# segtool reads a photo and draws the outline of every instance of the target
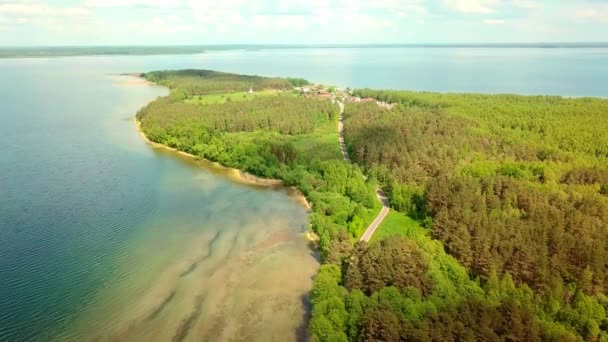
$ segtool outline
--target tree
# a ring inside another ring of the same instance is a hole
[[[367,311],[363,317],[362,325],[361,338],[362,341],[384,341],[388,342],[395,341],[400,341],[400,322],[397,316],[394,312],[387,310],[372,309]]]
[[[338,285],[341,280],[341,272],[339,266],[327,264],[329,265],[322,265],[314,279],[313,288],[311,291],[311,299],[313,303],[319,302],[336,297],[341,298],[343,295],[343,289]]]
[[[417,288],[423,293],[428,293],[432,286],[430,280],[427,276],[427,263],[417,245],[411,240],[407,240],[399,236],[393,236],[377,243],[373,243],[367,246],[361,244],[355,249],[355,253],[351,261],[347,266],[344,283],[347,288],[352,289],[359,288],[369,295],[387,286],[395,286],[402,289],[411,286]]]

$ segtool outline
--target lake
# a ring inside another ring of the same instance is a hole
[[[100,56],[49,58],[0,59],[0,97],[3,106],[0,115],[0,279],[0,340],[66,340],[77,341],[97,339],[142,340],[296,340],[305,337],[306,295],[318,264],[303,235],[308,226],[306,210],[284,189],[268,189],[238,183],[223,172],[171,152],[150,147],[138,133],[132,120],[138,108],[168,91],[160,87],[137,84],[114,74],[162,69],[197,68],[273,76],[295,76],[338,86],[386,88],[441,91],[564,95],[569,96],[608,96],[608,49],[460,48],[335,48],[231,50],[192,55],[136,56]]]
[[[188,340],[203,336],[216,340],[237,337],[248,339],[254,336],[268,340],[294,340],[301,329],[306,303],[304,299],[318,265],[304,236],[308,225],[306,209],[285,191],[248,186],[234,182],[220,171],[203,167],[174,153],[151,148],[136,131],[133,117],[138,108],[168,91],[160,87],[132,84],[128,78],[107,75],[112,68],[122,65],[92,58],[86,61],[56,60],[20,60],[2,61],[0,91],[4,105],[0,119],[1,134],[0,259],[0,340],[56,339],[77,341],[112,338],[122,340]]]

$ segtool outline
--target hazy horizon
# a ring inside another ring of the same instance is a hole
[[[433,44],[230,44],[208,45],[124,45],[58,46],[22,46],[0,47],[0,58],[41,57],[99,56],[106,55],[114,56],[171,55],[199,54],[212,52],[245,50],[246,51],[279,50],[336,49],[360,49],[364,50],[371,49],[410,49],[414,50],[427,49],[536,49],[544,50],[557,49],[608,49],[608,42],[590,42],[586,43],[566,42],[556,42],[554,43],[469,43]]]
[[[608,46],[608,40],[604,41],[554,41],[520,42],[516,41],[508,42],[445,42],[411,43],[407,42],[403,43],[300,43],[236,43],[214,44],[197,43],[189,44],[90,44],[58,45],[0,45],[0,49],[17,48],[89,48],[112,47],[246,47],[250,46],[255,47],[358,47],[422,47],[435,46],[458,47],[479,46],[484,47],[501,46],[512,47],[523,46],[528,47],[541,46],[582,46]]]

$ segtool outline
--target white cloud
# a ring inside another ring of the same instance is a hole
[[[540,9],[544,8],[544,4],[538,1],[530,0],[443,0],[443,4],[455,11],[467,14],[489,14],[496,13],[503,9],[513,8],[522,10],[523,9]]]
[[[183,23],[179,18],[174,16],[164,17],[157,17],[152,18],[150,22],[143,24],[140,28],[143,32],[156,34],[161,33],[174,33],[189,32],[193,30],[193,26]]]
[[[175,39],[189,43],[250,43],[329,42],[378,42],[441,41],[488,40],[490,33],[484,34],[485,25],[507,25],[517,31],[501,32],[497,39],[518,40],[527,32],[537,40],[571,37],[578,39],[576,34],[564,35],[577,29],[573,26],[563,26],[563,22],[570,22],[583,32],[587,23],[604,24],[608,19],[608,0],[563,0],[559,4],[540,0],[2,0],[1,0],[0,1],[0,27],[22,34],[28,34],[33,40],[46,42],[45,37],[53,37],[64,44],[89,42],[89,37],[94,36],[109,44],[134,42],[150,44],[175,43]],[[3,34],[0,41],[12,41],[11,35]],[[434,25],[421,25],[432,20]],[[582,38],[590,35],[586,34],[578,33]],[[480,32],[471,32],[473,27]],[[547,27],[540,33],[540,27]],[[601,30],[594,30],[597,36]],[[51,31],[61,32],[54,35]]]
[[[54,17],[59,16],[86,16],[92,14],[89,9],[81,7],[53,7],[40,2],[20,1],[18,2],[0,3],[0,15],[25,17],[34,16],[50,16]]]
[[[512,3],[515,7],[527,9],[540,9],[544,8],[544,4],[537,1],[527,0],[513,0]]]
[[[88,9],[83,7],[65,6],[51,6],[42,2],[30,0],[17,0],[13,1],[0,3],[0,24],[2,24],[4,30],[9,30],[26,27],[30,28],[39,27],[48,30],[55,30],[72,25],[91,18],[92,12]]]
[[[87,0],[84,2],[84,6],[89,7],[100,8],[123,7],[129,7],[136,6],[149,7],[169,9],[170,8],[178,8],[183,5],[181,0]]]
[[[374,1],[366,2],[361,2],[359,8],[380,9],[392,12],[402,11],[403,12],[414,12],[418,14],[428,14],[428,10],[425,6],[425,0],[401,0],[378,0]]]
[[[576,18],[584,20],[593,20],[608,21],[608,4],[602,4],[592,7],[580,8],[574,12],[576,17]]]
[[[600,13],[597,10],[593,9],[584,9],[576,11],[576,15],[581,18],[591,18],[596,16]]]
[[[443,0],[443,4],[456,11],[469,14],[490,14],[496,12],[496,6],[500,5],[501,2],[498,0]]]
[[[212,32],[215,28],[229,26],[232,22],[237,24],[232,30],[258,30],[262,32],[266,32],[273,29],[280,30],[282,34],[289,34],[289,30],[300,32],[307,29],[345,34],[370,30],[381,30],[394,25],[394,20],[405,16],[419,20],[429,15],[429,10],[424,6],[425,0],[378,0],[374,1],[354,0],[303,0],[279,1],[275,6],[274,2],[259,2],[243,0],[226,0],[219,2],[209,2],[193,0],[187,0],[188,13],[194,17],[196,21],[208,31]]]
[[[505,20],[501,19],[487,19],[483,20],[483,23],[487,25],[501,25],[505,24]]]
[[[244,0],[226,0],[214,2],[208,2],[197,0],[190,0],[185,5],[189,7],[189,11],[199,23],[204,23],[208,24],[213,22],[217,23],[226,22],[235,22],[235,18],[238,23],[242,19],[243,13],[251,11],[251,6],[255,6],[255,4]]]

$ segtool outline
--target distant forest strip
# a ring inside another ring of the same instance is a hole
[[[218,51],[237,50],[248,51],[294,49],[329,49],[338,48],[342,49],[391,48],[485,48],[493,49],[516,48],[535,48],[539,49],[570,48],[608,48],[608,43],[571,43],[565,42],[563,43],[524,43],[490,44],[309,44],[305,45],[297,44],[241,44],[207,45],[129,46],[29,46],[25,47],[13,46],[0,47],[0,58],[61,57],[69,56],[130,55],[166,55],[197,54]]]
[[[172,93],[151,103],[136,115],[149,139],[260,176],[280,179],[300,189],[312,203],[311,224],[324,260],[311,291],[313,310],[310,326],[313,341],[444,341],[448,340],[527,341],[608,340],[606,281],[608,204],[607,101],[595,99],[573,99],[503,95],[450,94],[357,90],[355,95],[398,104],[391,110],[380,108],[375,102],[346,104],[345,138],[354,166],[341,159],[337,134],[338,107],[327,100],[303,97],[290,89],[307,84],[304,80],[235,75],[202,70],[147,72],[145,78],[170,87]],[[395,210],[390,230],[399,233],[368,244],[356,241],[378,207],[373,193],[377,185],[386,191]],[[240,98],[250,89],[260,94]],[[335,97],[350,97],[340,92]]]

